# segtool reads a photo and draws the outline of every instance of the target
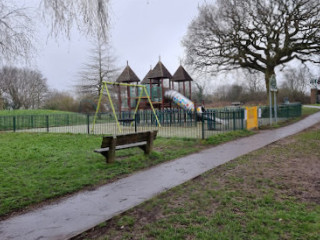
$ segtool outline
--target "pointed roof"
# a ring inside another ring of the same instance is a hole
[[[139,82],[140,80],[134,72],[130,67],[127,61],[127,65],[126,67],[117,79],[116,82],[122,82],[126,83]]]
[[[152,68],[150,68],[150,69],[144,78],[141,82],[141,84],[149,84],[150,82],[150,78],[148,77],[150,77],[152,72]]]
[[[193,81],[193,80],[189,74],[187,72],[182,66],[181,64],[174,74],[172,78],[172,81],[178,82],[181,81],[181,82],[186,81]]]
[[[149,78],[156,79],[167,78],[171,79],[172,77],[172,75],[170,73],[160,60],[159,61],[152,71],[152,72],[148,78],[151,79]]]

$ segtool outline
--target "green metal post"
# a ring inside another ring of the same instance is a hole
[[[50,116],[46,115],[46,124],[47,132],[49,132],[49,117]]]
[[[32,114],[31,119],[31,128],[34,128],[34,116]]]
[[[13,116],[13,131],[16,132],[16,116]]]
[[[87,134],[90,134],[90,116],[91,115],[87,114]]]
[[[69,126],[70,122],[69,117],[69,113],[67,116],[67,121],[66,125]]]
[[[135,114],[134,117],[135,129],[135,133],[137,133],[137,114]]]
[[[201,117],[202,115],[202,138],[204,141],[205,137],[204,124],[204,113],[202,113]]]
[[[241,109],[241,128],[243,131],[244,127],[244,109]]]
[[[234,110],[232,114],[233,116],[233,130],[236,130],[236,121],[235,112]]]

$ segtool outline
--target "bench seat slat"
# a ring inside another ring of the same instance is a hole
[[[135,147],[145,146],[147,143],[147,141],[143,141],[143,142],[134,143],[130,144],[127,144],[118,146],[114,149],[119,150]],[[108,152],[109,151],[109,147],[105,147],[107,148],[102,148],[94,150],[94,152],[100,153],[104,152]]]

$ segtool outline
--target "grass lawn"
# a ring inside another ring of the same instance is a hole
[[[209,146],[252,134],[252,132],[246,131],[236,131],[212,137],[205,141],[184,139],[172,139],[158,138],[155,142],[154,150],[149,157],[144,156],[143,152],[139,148],[117,151],[116,163],[107,165],[103,156],[92,151],[101,145],[101,136],[76,134],[32,133],[0,133],[0,218],[33,204],[39,203],[45,200],[58,197],[66,194],[78,191],[86,187],[90,187],[103,184],[140,169],[145,168],[198,151]]]
[[[0,110],[0,116],[12,116],[29,115],[40,115],[57,114],[75,114],[74,112],[70,112],[54,110],[34,109],[36,110]]]
[[[302,107],[302,116],[307,116],[309,115],[320,111],[320,109],[314,108]],[[319,105],[320,107],[320,104],[318,104]]]
[[[75,238],[77,239],[195,239],[217,239],[221,240],[238,239],[320,239],[320,147],[320,124],[310,130],[282,140],[216,168],[182,185],[168,191],[112,219]]]

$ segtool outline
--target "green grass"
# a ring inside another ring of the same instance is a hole
[[[35,109],[37,110],[0,110],[0,116],[13,116],[30,115],[40,115],[57,114],[76,114],[72,112],[61,111],[53,110]]]
[[[76,239],[187,239],[215,239],[220,240],[239,239],[295,239],[318,240],[320,235],[320,204],[307,198],[317,187],[309,188],[302,185],[319,177],[309,171],[307,176],[304,172],[287,170],[282,168],[293,167],[297,159],[302,161],[295,166],[302,165],[304,160],[316,156],[320,159],[320,130],[300,134],[294,137],[294,141],[284,146],[275,144],[237,159],[208,172],[197,178],[162,194],[102,224],[93,230],[81,235]],[[308,168],[308,163],[303,166]]]
[[[77,191],[85,187],[102,184],[134,171],[145,168],[198,151],[208,146],[208,144],[215,144],[251,134],[249,131],[239,131],[226,134],[227,138],[222,135],[218,135],[207,141],[202,141],[187,139],[172,139],[158,138],[155,142],[154,151],[147,158],[139,148],[117,151],[116,163],[107,165],[103,156],[92,151],[101,145],[101,136],[74,134],[32,133],[0,133],[0,217],[13,211],[21,209],[29,205]]]
[[[315,113],[320,111],[320,109],[314,108],[302,107],[302,116],[307,116]]]

